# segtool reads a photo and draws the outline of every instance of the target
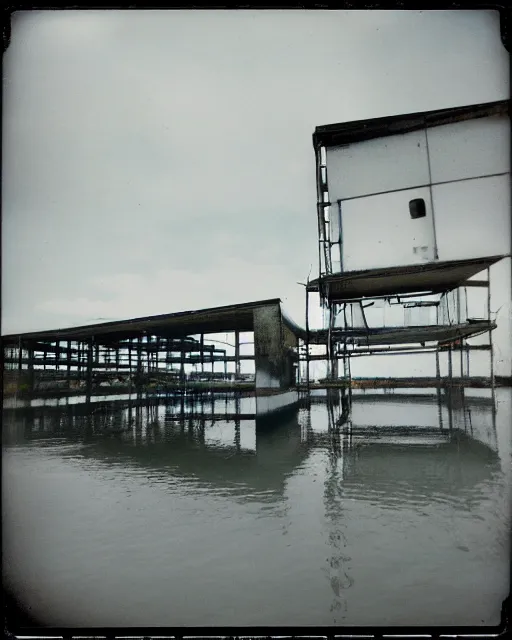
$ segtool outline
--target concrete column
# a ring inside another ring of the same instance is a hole
[[[256,389],[286,389],[293,386],[293,362],[290,350],[292,346],[296,346],[297,340],[290,331],[282,326],[280,306],[276,304],[258,308],[254,310],[254,349],[255,357]]]

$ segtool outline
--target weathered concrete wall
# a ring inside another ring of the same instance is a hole
[[[297,340],[291,331],[283,325],[280,306],[276,304],[254,309],[254,343],[256,382],[256,389],[287,389],[295,384],[292,348],[296,346]]]

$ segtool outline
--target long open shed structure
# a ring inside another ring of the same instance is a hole
[[[131,374],[160,371],[163,363],[180,365],[177,376],[182,382],[185,377],[184,364],[212,364],[212,373],[215,362],[223,362],[226,371],[227,362],[234,362],[236,374],[240,374],[240,362],[245,359],[254,359],[255,373],[255,389],[262,393],[289,389],[296,384],[298,352],[298,340],[305,337],[305,332],[282,313],[280,298],[247,303],[174,313],[60,329],[2,336],[4,363],[13,369],[33,371],[34,367],[50,368],[54,370],[65,370],[68,377],[85,378],[89,391],[95,377],[103,372]],[[217,333],[234,333],[234,355],[228,355],[227,350],[205,343],[205,336]],[[254,355],[241,355],[240,332],[254,332]]]

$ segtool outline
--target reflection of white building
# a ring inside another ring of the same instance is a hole
[[[490,103],[317,127],[313,138],[316,156],[320,255],[319,278],[309,283],[308,292],[318,292],[328,317],[324,331],[312,340],[326,345],[333,377],[349,376],[351,356],[433,351],[438,356],[440,347],[448,346],[448,375],[483,375],[484,371],[470,371],[469,350],[484,352],[493,377],[493,344],[490,333],[500,325],[501,344],[509,344],[510,331],[510,153],[510,125],[508,101]],[[491,274],[496,276],[508,298],[490,297]],[[500,375],[510,375],[512,366],[509,352],[500,358]],[[458,349],[457,362],[452,362],[452,348]],[[344,364],[344,372],[337,372],[340,357]],[[472,338],[485,333],[486,340]],[[499,324],[495,322],[500,305]],[[435,374],[440,375],[439,363]]]

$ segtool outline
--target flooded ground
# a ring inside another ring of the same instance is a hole
[[[489,390],[470,390],[439,400],[428,392],[355,394],[350,425],[333,431],[340,410],[318,395],[272,420],[256,420],[254,398],[204,398],[199,402],[164,399],[138,404],[124,396],[92,402],[39,401],[24,409],[3,409],[3,541],[4,579],[46,624],[71,626],[320,625],[498,625],[502,602],[509,592],[509,540],[512,389],[498,389],[494,411]]]

